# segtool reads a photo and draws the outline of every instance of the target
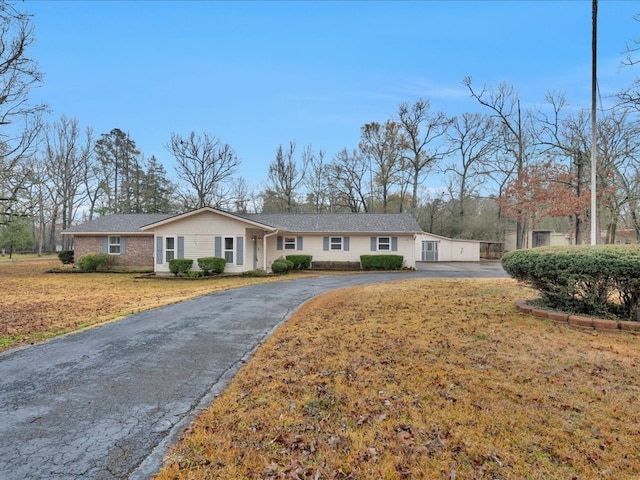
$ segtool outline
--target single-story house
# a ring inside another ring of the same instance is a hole
[[[454,241],[422,232],[414,218],[407,214],[248,214],[231,213],[208,206],[182,214],[175,215],[159,214],[116,214],[101,217],[64,230],[62,235],[72,235],[76,259],[87,253],[107,253],[112,256],[113,266],[124,269],[151,270],[160,273],[169,272],[169,261],[174,258],[189,258],[195,260],[204,257],[221,257],[227,260],[226,272],[237,273],[257,269],[269,270],[274,260],[292,254],[311,255],[313,262],[359,262],[362,254],[402,254],[406,268],[414,268],[423,258],[422,247],[434,241],[441,245]],[[449,248],[439,246],[439,255],[425,261],[452,260],[480,260],[467,255],[452,255]],[[466,244],[451,251],[470,251]]]

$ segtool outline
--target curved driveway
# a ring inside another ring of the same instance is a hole
[[[428,277],[504,277],[505,273],[498,264],[436,264],[421,272],[327,276],[257,285],[213,294],[130,316],[118,322],[55,339],[43,344],[0,353],[0,470],[3,480],[52,479],[147,479],[157,471],[168,448],[199,411],[210,403],[262,341],[298,307],[313,296],[341,287],[370,283]]]

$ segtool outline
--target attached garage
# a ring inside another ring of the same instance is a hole
[[[473,240],[466,240],[452,239],[428,233],[418,233],[416,236],[415,248],[416,247],[415,257],[418,262],[453,262],[457,261],[472,262],[476,262],[480,261],[480,242]]]

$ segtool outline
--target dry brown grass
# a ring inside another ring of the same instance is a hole
[[[220,277],[192,280],[165,280],[141,279],[137,274],[65,274],[46,273],[48,269],[61,267],[58,259],[0,262],[0,350],[43,340],[52,336],[117,319],[130,314],[213,292],[262,282],[279,280],[286,277],[266,277],[254,278]]]
[[[220,397],[196,421],[168,458],[157,479],[454,479],[640,479],[640,338],[624,334],[586,333],[514,313],[513,302],[536,294],[510,280],[437,280],[433,279],[351,288],[327,294],[308,302],[256,352],[254,359],[241,370]]]

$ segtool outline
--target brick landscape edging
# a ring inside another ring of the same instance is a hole
[[[586,317],[562,312],[550,311],[538,309],[528,304],[526,300],[515,301],[515,307],[518,312],[535,316],[536,318],[547,319],[559,324],[564,324],[576,329],[608,332],[621,331],[636,334],[640,334],[640,322],[634,321],[619,321]]]

